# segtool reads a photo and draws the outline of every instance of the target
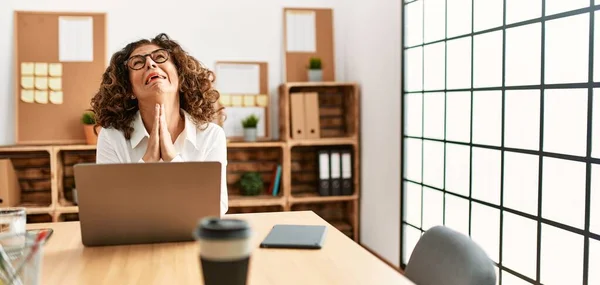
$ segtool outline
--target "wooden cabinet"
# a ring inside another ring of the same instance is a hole
[[[312,210],[331,223],[357,242],[359,235],[359,223],[360,175],[358,86],[354,84],[322,82],[323,83],[288,83],[280,85],[280,141],[236,142],[228,142],[228,161],[227,180],[229,195],[229,213],[241,213],[277,211]],[[78,206],[74,202],[76,185],[73,175],[73,164],[95,162],[95,145],[45,145],[43,146],[8,146],[0,147],[0,159],[10,159],[15,169],[21,189],[21,205],[27,207],[28,222],[55,222],[77,220]],[[317,152],[324,149],[342,149],[350,151],[352,155],[352,191],[351,195],[320,196],[317,190],[319,177],[317,159]],[[294,139],[290,136],[290,94],[296,92],[317,92],[319,102],[320,138]],[[257,196],[245,196],[241,194],[238,183],[240,176],[247,171],[258,171],[264,182],[265,191]],[[282,169],[279,193],[275,196],[266,192],[273,182],[274,169],[279,165]]]

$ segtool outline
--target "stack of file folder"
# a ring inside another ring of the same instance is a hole
[[[323,149],[318,151],[319,184],[318,191],[321,196],[353,195],[352,151],[347,149]]]

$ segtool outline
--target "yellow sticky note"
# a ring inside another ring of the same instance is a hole
[[[257,95],[256,98],[256,104],[261,107],[265,107],[268,106],[269,102],[269,98],[268,95]]]
[[[35,85],[36,89],[41,90],[47,90],[48,88],[48,81],[47,77],[35,77]]]
[[[21,75],[34,75],[34,63],[28,62],[25,62],[21,63]]]
[[[54,77],[58,77],[62,76],[62,64],[60,63],[53,63],[49,64],[49,75]]]
[[[253,95],[246,95],[245,97],[244,95],[243,104],[244,106],[251,107],[255,105],[255,96]]]
[[[59,78],[52,78],[52,77],[48,79],[48,85],[51,90],[56,90],[54,91],[62,90],[62,78],[58,77]]]
[[[41,63],[37,62],[36,64],[35,62],[35,75],[38,76],[47,76],[48,74],[48,67],[47,63]]]
[[[243,97],[240,95],[232,95],[231,98],[231,105],[234,106],[242,106],[243,102]]]
[[[221,95],[220,98],[220,103],[224,106],[230,106],[231,104],[231,96],[229,95]]]
[[[48,102],[48,91],[46,90],[35,90],[35,101],[38,103],[43,104],[47,104]]]
[[[61,91],[50,91],[49,99],[51,103],[56,104],[62,104],[63,102],[63,92]]]
[[[24,102],[29,103],[33,103],[34,101],[34,91],[32,90],[27,90],[23,89],[21,92],[21,100]]]
[[[27,89],[33,89],[34,87],[34,77],[30,76],[23,76],[21,79],[21,84],[22,88]]]

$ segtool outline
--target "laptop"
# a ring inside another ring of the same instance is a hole
[[[201,218],[208,216],[220,216],[221,162],[182,162],[178,163],[78,164],[74,166],[75,181],[77,189],[82,242],[84,246],[98,246],[192,241],[194,229]]]

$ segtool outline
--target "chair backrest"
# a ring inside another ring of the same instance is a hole
[[[493,262],[481,248],[467,236],[449,228],[441,226],[436,226],[425,232],[416,245],[407,264],[405,272],[406,276],[418,285],[496,285],[496,275]]]

